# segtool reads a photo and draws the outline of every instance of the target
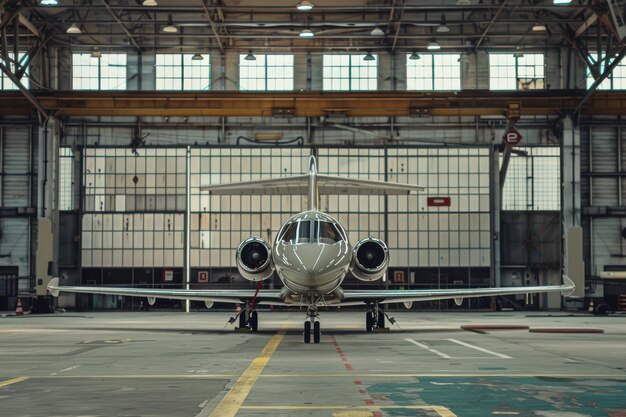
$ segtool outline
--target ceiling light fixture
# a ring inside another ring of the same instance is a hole
[[[78,34],[82,33],[81,29],[80,28],[76,23],[72,23],[70,27],[67,28],[66,33],[71,34]]]
[[[157,1],[155,0],[144,0],[142,4],[144,6],[148,6],[153,7],[158,5]]]
[[[439,44],[434,40],[427,44],[427,49],[430,50],[438,50],[441,48]]]
[[[255,61],[256,59],[257,58],[253,55],[252,51],[249,51],[247,55],[244,58],[244,60],[249,61]]]
[[[570,4],[572,0],[553,0],[553,4],[556,5],[566,5]]]
[[[520,58],[524,57],[524,53],[520,51],[518,51],[513,54],[514,58]]]
[[[368,51],[366,55],[363,58],[364,61],[374,61],[377,59],[371,54],[372,53]]]
[[[40,3],[41,5],[46,6],[54,6],[58,5],[58,0],[41,0]]]
[[[536,23],[531,27],[532,31],[536,32],[540,32],[547,31],[545,24],[537,23]]]
[[[310,2],[306,0],[302,0],[296,7],[298,11],[309,11],[313,9],[314,5]]]
[[[102,54],[100,50],[96,47],[95,46],[90,55],[91,58],[101,58]]]
[[[315,36],[315,34],[309,29],[304,29],[299,35],[300,37],[307,38],[311,38]]]
[[[370,35],[375,36],[384,36],[385,34],[383,30],[378,27],[375,27],[370,33]]]
[[[471,0],[457,0],[457,5],[462,6],[470,5],[472,4]]]
[[[411,60],[417,60],[421,59],[420,55],[416,52],[412,52],[408,59]]]
[[[446,21],[444,13],[443,15],[442,13],[440,25],[436,28],[436,32],[441,33],[446,33],[450,31],[450,28],[446,25]]]
[[[194,61],[200,61],[204,60],[204,59],[203,55],[197,53],[193,55],[191,59]]]
[[[163,27],[162,31],[166,33],[177,33],[178,31],[178,29],[173,23],[172,15],[170,14],[168,17],[167,26]]]

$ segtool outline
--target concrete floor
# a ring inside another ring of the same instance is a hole
[[[388,332],[364,333],[364,312],[321,312],[323,335],[320,345],[302,343],[301,329],[304,313],[261,312],[259,333],[235,333],[226,323],[230,313],[81,313],[0,318],[0,416],[214,416],[315,416],[360,417],[400,416],[481,417],[494,415],[560,417],[603,416],[626,417],[626,317],[605,317],[512,313],[393,313],[401,328],[395,326]],[[523,325],[534,327],[589,327],[605,329],[605,333],[584,335],[531,333],[524,330],[477,333],[460,330],[460,324]]]

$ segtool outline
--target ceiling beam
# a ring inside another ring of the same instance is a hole
[[[106,7],[107,10],[129,38],[132,43],[136,48],[137,50],[141,49],[134,37],[126,27],[124,24],[117,15],[112,9],[106,0],[101,0],[102,4]]]
[[[475,52],[477,52],[479,48],[486,36],[492,26],[495,22],[502,11],[507,2],[507,0],[503,0],[503,1],[500,7],[495,14],[482,34],[479,39],[475,47]]]
[[[202,4],[204,11],[204,13],[206,17],[209,22],[211,29],[215,37],[216,41],[217,42],[221,52],[224,53],[224,47],[221,40],[215,23],[212,18],[209,10],[205,2],[205,0],[199,0]]]
[[[469,91],[452,94],[444,92],[417,93],[401,92],[354,93],[346,92],[331,93],[327,92],[251,93],[232,91],[214,92],[77,92],[33,93],[33,98],[40,103],[42,112],[59,117],[85,116],[222,117],[236,116],[271,117],[277,108],[292,108],[296,117],[318,117],[341,114],[351,117],[365,117],[496,116],[506,118],[512,103],[520,105],[520,116],[560,116],[573,112],[578,107],[582,115],[626,115],[626,92],[615,91],[589,94],[585,102],[581,102],[584,92],[577,93],[570,90],[553,90],[510,93],[499,93],[491,91]],[[30,115],[37,105],[16,93],[0,93],[0,115]]]

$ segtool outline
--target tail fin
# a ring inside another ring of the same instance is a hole
[[[308,185],[308,209],[311,211],[316,210],[319,202],[319,191],[317,181],[317,169],[316,160],[315,156],[311,155],[309,159],[309,170],[308,174],[309,178]]]

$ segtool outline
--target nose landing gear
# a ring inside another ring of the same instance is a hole
[[[311,343],[311,330],[313,330],[313,343],[320,343],[321,335],[321,329],[319,319],[319,315],[317,311],[317,305],[313,303],[314,304],[309,304],[307,311],[307,319],[304,323],[304,343]]]

